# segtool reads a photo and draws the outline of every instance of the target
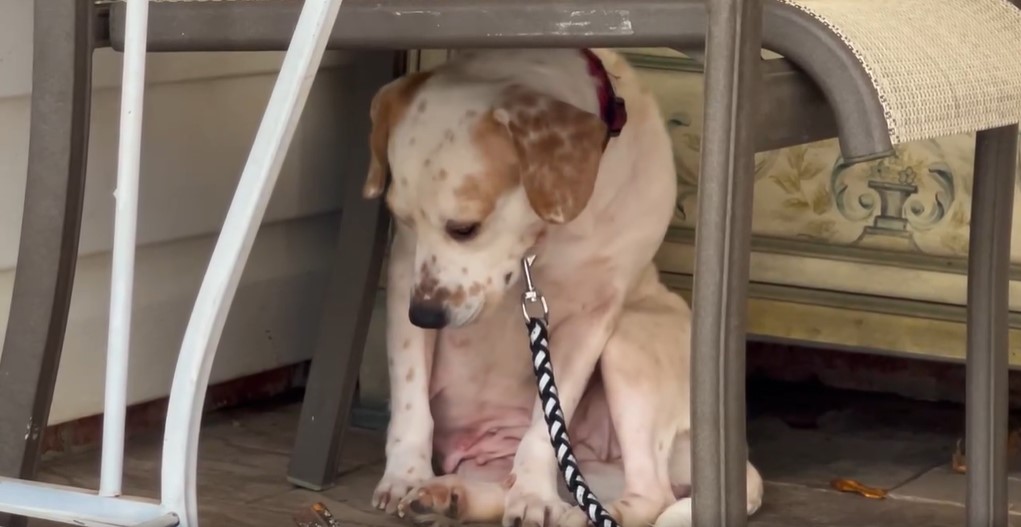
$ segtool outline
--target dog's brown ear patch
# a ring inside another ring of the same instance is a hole
[[[478,151],[482,153],[483,167],[479,172],[463,174],[458,185],[454,190],[454,194],[462,208],[465,216],[487,217],[495,208],[500,197],[517,186],[520,181],[520,160],[510,131],[505,123],[498,122],[494,117],[494,112],[488,112],[476,121],[470,130],[470,139]]]
[[[493,113],[494,119],[508,127],[520,160],[522,184],[532,208],[545,221],[558,224],[570,222],[582,212],[592,195],[598,171],[607,130],[605,124],[600,117],[569,104],[521,87],[512,87],[507,90],[503,99]]]
[[[369,139],[371,155],[368,174],[363,189],[363,195],[369,199],[379,197],[384,190],[389,171],[388,148],[391,131],[406,113],[411,102],[423,83],[431,77],[432,72],[417,72],[397,79],[382,87],[376,94],[371,102],[370,111],[372,126]]]

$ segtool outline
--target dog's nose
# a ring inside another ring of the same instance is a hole
[[[430,329],[439,329],[445,327],[449,322],[446,311],[441,303],[436,302],[424,301],[413,301],[410,306],[409,311],[409,318],[412,324],[421,328]]]

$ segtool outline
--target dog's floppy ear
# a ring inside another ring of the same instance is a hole
[[[493,117],[507,127],[520,160],[522,184],[532,208],[545,221],[558,224],[570,222],[582,212],[592,195],[608,128],[600,117],[557,99],[520,87],[513,87],[508,89],[493,112]]]
[[[404,115],[414,96],[425,81],[431,76],[431,72],[417,72],[399,78],[385,85],[374,95],[370,108],[370,114],[372,126],[369,139],[371,155],[368,174],[363,189],[363,195],[367,198],[375,198],[381,195],[385,187],[389,171],[388,148],[391,131]]]

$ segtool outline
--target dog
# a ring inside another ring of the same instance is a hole
[[[384,196],[395,223],[387,274],[387,348],[391,393],[391,420],[386,437],[386,468],[373,496],[373,506],[421,524],[500,523],[506,526],[585,526],[588,522],[581,510],[566,501],[537,394],[521,304],[523,256],[535,255],[532,277],[549,304],[550,347],[560,399],[579,464],[590,485],[622,527],[690,525],[690,311],[684,300],[663,286],[653,261],[671,220],[677,188],[671,146],[657,102],[622,56],[608,50],[464,50],[436,69],[405,75],[380,89],[371,103],[370,164],[363,195],[371,199]],[[761,502],[763,482],[753,465],[747,464],[748,512],[753,514]]]

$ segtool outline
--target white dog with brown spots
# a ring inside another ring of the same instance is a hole
[[[500,522],[507,526],[584,526],[588,520],[566,500],[537,398],[521,307],[520,259],[528,253],[537,255],[533,277],[550,305],[551,357],[576,456],[590,484],[623,527],[690,525],[689,307],[660,282],[653,260],[674,211],[676,187],[671,145],[656,101],[622,57],[607,50],[490,50],[463,52],[435,70],[407,75],[382,88],[372,103],[371,166],[364,193],[371,198],[384,194],[397,225],[389,262],[387,298],[387,337],[392,409],[386,444],[386,469],[373,497],[375,506],[421,523]],[[748,464],[748,513],[753,513],[761,503],[762,485],[758,472]],[[615,130],[624,119],[614,97],[626,104],[626,124]]]

